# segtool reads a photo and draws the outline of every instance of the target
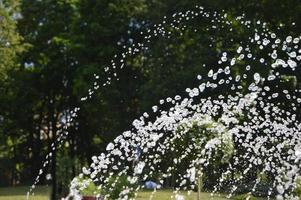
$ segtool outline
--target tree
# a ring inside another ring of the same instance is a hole
[[[14,127],[15,123],[11,121],[12,112],[13,108],[11,108],[10,102],[17,99],[13,91],[12,85],[13,79],[10,75],[14,73],[18,68],[18,55],[24,50],[24,46],[22,42],[22,38],[17,31],[17,20],[21,17],[19,11],[19,1],[14,1],[6,0],[4,1],[0,1],[0,94],[0,134],[1,135],[0,142],[0,147],[1,151],[0,156],[1,161],[5,167],[4,171],[0,173],[1,179],[3,180],[2,184],[16,184],[18,179],[18,171],[16,164],[18,160],[17,156],[19,153],[17,149],[18,141],[17,142],[18,135],[15,131]]]
[[[29,145],[32,146],[32,150],[37,157],[34,157],[35,163],[40,163],[46,152],[52,152],[51,160],[52,190],[52,199],[57,199],[57,178],[56,174],[57,166],[57,146],[50,146],[55,144],[60,130],[62,117],[74,106],[71,87],[72,83],[74,58],[70,54],[70,31],[72,28],[74,18],[76,18],[76,1],[50,1],[23,1],[22,6],[22,14],[23,18],[20,20],[19,27],[20,31],[26,42],[30,43],[31,47],[27,52],[22,55],[22,62],[26,64],[23,70],[28,72],[34,82],[32,85],[27,85],[39,97],[35,99],[26,99],[31,102],[36,106],[33,106],[30,124],[33,129],[30,133],[32,138]],[[37,169],[41,168],[42,163],[37,166],[32,174],[37,175],[39,171]]]

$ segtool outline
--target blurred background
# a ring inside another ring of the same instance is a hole
[[[233,51],[233,47],[222,42],[231,36],[226,32],[215,33],[219,45],[212,47],[215,51],[208,49],[207,39],[211,37],[209,32],[199,35],[187,33],[171,40],[155,40],[152,44],[152,50],[142,55],[127,60],[127,66],[118,72],[119,81],[112,80],[111,85],[99,89],[92,98],[84,102],[80,100],[94,84],[94,74],[100,75],[100,82],[105,75],[104,68],[110,65],[110,61],[114,55],[121,53],[124,47],[144,39],[138,34],[155,24],[161,22],[164,16],[170,17],[173,13],[193,9],[198,5],[212,11],[225,11],[230,19],[245,13],[246,18],[255,23],[259,20],[267,22],[267,27],[281,35],[300,34],[301,4],[300,0],[171,0],[0,0],[0,187],[1,197],[17,191],[8,189],[13,186],[23,186],[27,189],[31,185],[38,174],[47,153],[53,152],[50,164],[42,175],[39,184],[52,186],[42,190],[52,190],[52,200],[67,195],[70,181],[80,172],[82,167],[88,165],[92,156],[104,151],[107,144],[122,132],[130,129],[134,119],[149,111],[160,99],[185,93],[185,88],[197,85],[196,76],[205,70],[201,63],[214,63],[219,56],[216,52]],[[62,146],[53,151],[51,145],[59,135],[60,124],[73,108],[77,106],[81,108],[74,123],[69,130],[69,134]],[[292,86],[298,87],[301,73],[296,72]],[[242,31],[240,37],[249,34]],[[200,21],[198,26],[202,26],[205,21]],[[285,26],[282,30],[278,30],[278,26]]]

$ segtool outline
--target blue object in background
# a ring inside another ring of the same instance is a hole
[[[153,189],[157,188],[157,186],[158,184],[152,181],[146,181],[145,184],[145,188],[148,189]]]

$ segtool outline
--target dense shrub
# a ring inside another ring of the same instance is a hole
[[[260,197],[267,197],[269,193],[270,192],[271,192],[270,196],[274,196],[275,195],[275,191],[274,190],[270,191],[270,189],[271,185],[268,183],[257,183],[256,188],[257,189],[253,192],[252,193],[253,196]],[[244,194],[251,190],[249,189],[254,187],[255,181],[254,181],[247,183],[243,183],[237,187],[236,191],[234,191],[238,194]],[[231,191],[227,191],[225,192],[229,192]]]
[[[78,188],[76,188],[80,191],[80,195],[83,196],[95,196],[101,193],[101,190],[99,189],[98,188],[92,180],[88,178],[84,178],[76,177],[78,184]]]
[[[246,200],[247,199],[249,195],[247,194],[244,194],[236,196],[235,195],[234,200]],[[257,198],[252,195],[251,195],[249,199],[250,200],[257,200]]]
[[[83,196],[93,196],[98,195],[96,194],[100,191],[96,188],[98,187],[93,183],[95,182],[90,182],[88,185],[81,193]]]
[[[129,199],[134,197],[135,193],[133,187],[134,189],[136,185],[135,183],[133,184],[128,180],[128,176],[124,175],[118,176],[115,175],[110,177],[108,182],[104,187],[102,190],[102,194],[107,195],[109,195],[109,199],[117,199],[119,198],[127,195]]]
[[[301,198],[301,179],[297,179],[296,183],[296,187],[294,191],[296,195],[300,198]]]

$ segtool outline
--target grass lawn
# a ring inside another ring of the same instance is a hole
[[[157,192],[153,193],[153,197],[150,199],[155,200],[166,200],[175,199],[174,195],[171,190],[158,190]],[[211,198],[210,193],[201,193],[201,199],[204,200],[211,200],[209,199],[216,200],[226,200],[225,196],[223,195],[217,196],[217,195],[212,197]],[[137,200],[149,200],[152,193],[151,191],[142,191],[138,193],[138,195]],[[190,195],[186,192],[185,192],[178,193],[186,198],[184,199],[187,200],[196,200],[197,196],[197,194],[196,192],[192,192]],[[172,195],[173,197],[173,198],[171,197]]]
[[[172,190],[156,190],[158,191],[154,193],[152,191],[148,191],[146,190],[138,193],[137,200],[175,200],[175,194],[173,194]],[[201,200],[229,200],[229,199],[230,198],[226,198],[226,194],[216,194],[212,196],[211,195],[210,193],[201,192]],[[177,193],[183,196],[184,196],[185,200],[196,200],[197,198],[197,193],[195,192],[188,194],[188,192],[182,191],[181,193]],[[262,198],[256,197],[257,200],[265,200],[268,198]],[[236,199],[233,196],[230,200]],[[152,198],[149,197],[152,195]]]
[[[29,188],[30,187],[26,187],[21,186],[17,187],[8,187],[0,188],[0,200],[25,200],[26,198],[26,193]],[[174,195],[171,190],[159,190],[152,195],[152,191],[148,191],[144,190],[146,191],[140,191],[136,199],[139,200],[150,200],[148,199],[157,200],[171,200],[171,199],[175,200]],[[50,194],[50,187],[46,186],[38,186],[35,191],[35,195],[34,196],[30,196],[29,200],[49,200]],[[201,193],[201,200],[224,200],[228,199],[223,195],[210,197],[210,193]],[[185,196],[185,200],[196,200],[197,194],[198,193],[193,192],[189,196],[187,192],[182,192],[179,194]],[[170,197],[173,196],[173,198]]]
[[[29,187],[25,187],[21,186],[22,187],[14,187],[0,188],[0,200],[25,200],[26,198],[26,193]],[[35,190],[35,194],[34,196],[30,196],[29,200],[49,200],[50,192],[50,188],[46,186],[40,186]],[[173,194],[171,190],[158,190],[157,192],[153,194],[153,196],[152,200],[170,200]],[[137,200],[149,200],[152,193],[152,191],[142,191],[138,193],[138,195]],[[220,197],[216,197],[210,198],[210,194],[206,193],[202,193],[202,196],[201,196],[203,200],[210,200],[208,199],[217,200],[224,200],[227,198]],[[188,196],[187,192],[182,192],[181,195],[185,196],[185,200],[195,200],[197,195],[196,193],[192,193]]]
[[[7,187],[1,188],[0,186],[0,200],[25,200],[26,198],[26,192],[28,191],[29,187],[30,186],[19,186],[17,187]],[[50,187],[46,186],[39,186],[35,189],[34,194],[35,194],[34,196],[30,196],[29,200],[49,200],[50,192]]]

